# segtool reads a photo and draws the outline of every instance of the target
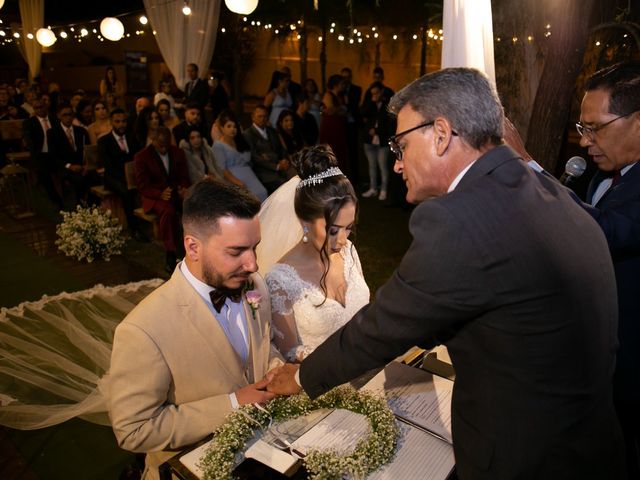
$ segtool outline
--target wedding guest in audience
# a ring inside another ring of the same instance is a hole
[[[348,66],[341,69],[341,75],[344,81],[343,102],[346,107],[347,113],[347,134],[348,156],[348,170],[346,173],[349,177],[353,185],[359,186],[359,131],[362,124],[362,119],[360,113],[360,101],[362,94],[362,88],[352,83],[352,71]]]
[[[291,166],[285,150],[280,141],[276,130],[267,124],[267,110],[265,106],[259,104],[252,113],[252,125],[242,133],[250,148],[252,165],[255,173],[268,192],[272,192],[297,173]]]
[[[116,102],[124,100],[125,91],[125,87],[123,82],[119,81],[116,76],[115,68],[112,66],[108,66],[105,71],[104,79],[101,79],[99,86],[99,90],[100,96],[104,97],[108,93],[113,93],[115,96]]]
[[[293,107],[295,108],[295,100],[302,91],[301,85],[293,80],[291,70],[288,66],[285,65],[280,68],[281,72],[285,74],[288,79],[288,88],[289,94],[294,103]]]
[[[161,100],[166,101],[169,105],[169,117],[177,119],[176,108],[182,108],[181,104],[176,105],[175,99],[172,94],[172,83],[170,79],[164,79],[160,81],[158,93],[155,94],[153,103],[157,108]]]
[[[38,180],[39,184],[43,186],[50,200],[58,210],[63,210],[64,206],[62,198],[62,187],[60,183],[60,178],[56,163],[49,154],[49,147],[47,139],[47,131],[58,121],[56,117],[50,116],[46,106],[40,99],[36,99],[33,104],[35,115],[25,120],[24,127],[25,142],[29,150],[31,158],[36,168]]]
[[[73,94],[69,102],[73,110],[75,111],[79,102],[86,97],[85,91],[81,89],[77,89]]]
[[[182,140],[179,146],[184,152],[187,160],[189,172],[189,177],[192,184],[208,176],[224,181],[224,173],[222,169],[218,164],[215,158],[212,150],[205,139],[203,139],[198,129],[193,127],[189,133],[188,140]]]
[[[32,89],[28,89],[24,94],[24,102],[19,106],[31,116],[35,114],[35,111],[33,107],[33,103],[38,97],[37,92]],[[43,102],[45,101],[41,98],[40,98]]]
[[[17,106],[21,106],[25,101],[25,95],[29,88],[29,83],[24,78],[20,78],[15,80],[15,92],[12,96],[13,100],[13,104]]]
[[[300,151],[304,146],[304,141],[301,132],[296,127],[294,119],[295,114],[289,110],[282,110],[278,119],[276,128],[280,142],[285,151],[288,159],[290,160],[294,154]]]
[[[228,85],[228,83],[225,78],[224,73],[217,71],[212,71],[210,78],[210,88],[211,90],[210,101],[212,117],[215,120],[222,111],[230,108],[230,91]]]
[[[75,114],[73,120],[73,125],[81,127],[87,129],[94,121],[92,104],[87,100],[83,99],[76,104]]]
[[[184,104],[195,103],[198,107],[201,113],[208,102],[209,93],[208,84],[203,79],[199,77],[199,67],[193,63],[189,63],[186,68],[187,76],[188,80],[184,88],[185,98]]]
[[[322,100],[322,96],[320,94],[319,89],[314,79],[308,78],[304,84],[304,89],[303,93],[305,93],[308,99],[309,104],[308,109],[308,113],[312,115],[316,122],[316,126],[319,130],[320,125],[321,115],[321,110],[323,106]],[[300,100],[297,100],[299,107]]]
[[[365,93],[365,96],[363,102],[369,102],[371,99],[371,95],[370,88],[374,83],[379,82],[383,85],[383,97],[389,100],[392,98],[395,93],[392,89],[384,84],[384,71],[382,67],[378,66],[373,69],[372,76],[372,83],[369,87]]]
[[[202,137],[208,140],[208,133],[203,121],[201,109],[197,102],[191,102],[186,104],[184,115],[184,120],[174,127],[172,131],[175,141],[179,143],[182,140],[186,140],[189,132],[195,126],[201,133]]]
[[[288,365],[275,373],[268,389],[278,394],[297,392],[296,373],[304,389],[312,398],[373,368],[380,367],[417,344],[425,349],[445,342],[456,372],[451,418],[457,477],[461,480],[533,478],[540,479],[626,478],[622,437],[614,410],[611,383],[617,346],[615,277],[606,239],[589,214],[553,178],[544,178],[528,167],[516,153],[503,143],[503,108],[488,77],[473,68],[446,68],[417,79],[392,98],[390,108],[397,116],[397,134],[390,140],[396,159],[395,169],[407,181],[408,200],[418,204],[409,223],[414,240],[391,279],[379,289],[374,300],[298,365]]]
[[[300,174],[275,192],[264,204],[259,215],[263,232],[262,241],[258,249],[258,259],[261,271],[267,271],[266,279],[270,294],[275,344],[288,361],[299,362],[303,359],[369,302],[369,290],[363,277],[362,269],[356,249],[348,238],[355,225],[357,214],[357,198],[349,179],[339,171],[334,154],[327,145],[320,145],[303,150],[292,160]],[[323,176],[322,182],[315,183],[311,179],[319,175]]]
[[[131,133],[135,133],[135,127],[137,123],[138,116],[143,109],[151,107],[151,103],[148,97],[142,96],[136,99],[134,106],[134,110],[129,113],[128,122],[128,127]]]
[[[382,201],[387,200],[390,168],[389,163],[390,151],[388,145],[388,139],[395,131],[395,124],[387,110],[389,100],[383,97],[383,83],[377,82],[370,87],[371,99],[368,103],[364,103],[362,107],[362,117],[364,118],[365,132],[364,150],[368,161],[369,173],[369,189],[361,195],[366,198],[376,196]],[[380,183],[378,187],[378,170],[380,174]]]
[[[117,103],[117,102],[115,94],[109,92],[102,98],[104,98],[105,104],[109,113],[113,110],[117,108],[121,108]]]
[[[114,338],[109,377],[109,412],[114,432],[120,446],[130,451],[147,453],[144,479],[159,479],[158,467],[181,449],[204,439],[220,426],[228,415],[242,405],[268,402],[274,396],[265,391],[267,372],[283,362],[271,346],[269,301],[261,301],[255,309],[247,302],[245,290],[252,287],[264,300],[269,298],[263,279],[257,273],[255,249],[260,240],[260,226],[257,215],[261,204],[243,189],[207,178],[193,186],[185,200],[183,216],[185,259],[177,267],[169,280],[146,298],[117,326]]]
[[[288,90],[289,78],[286,74],[280,71],[274,71],[268,91],[264,99],[264,106],[268,108],[269,113],[268,120],[271,127],[276,128],[277,120],[281,112],[286,109],[291,110],[293,107],[293,100]]]
[[[137,240],[142,241],[147,240],[141,231],[139,221],[134,215],[135,203],[138,194],[136,189],[130,189],[127,182],[125,171],[125,164],[134,160],[134,156],[140,148],[136,141],[134,136],[127,132],[127,114],[122,108],[115,108],[110,114],[111,131],[107,134],[100,137],[97,142],[99,159],[104,167],[104,184],[106,188],[113,192],[121,199],[131,236]]]
[[[343,101],[344,81],[342,75],[331,75],[328,81],[327,89],[323,97],[323,103],[325,107],[322,113],[319,134],[319,143],[325,143],[330,145],[338,161],[339,166],[343,172],[348,172],[349,158],[347,131],[347,109]]]
[[[149,106],[144,108],[138,115],[134,129],[136,139],[137,143],[143,147],[143,148],[153,143],[159,127],[160,127],[160,116],[154,107]]]
[[[171,116],[171,105],[169,101],[165,99],[162,99],[157,102],[156,106],[156,110],[160,118],[161,125],[168,127],[166,128],[172,129],[181,122],[177,116]]]
[[[112,131],[112,122],[106,104],[103,100],[98,99],[94,101],[92,106],[95,119],[95,121],[89,125],[88,130],[89,138],[91,144],[95,145],[100,137],[107,134]]]
[[[240,128],[235,116],[231,110],[225,110],[217,117],[218,128],[222,137],[213,144],[213,149],[214,155],[218,163],[223,170],[225,179],[231,183],[245,188],[255,195],[260,201],[264,201],[268,195],[267,191],[251,168],[251,155],[250,148],[240,130]]]
[[[59,103],[57,115],[59,120],[47,131],[47,140],[51,161],[57,163],[56,172],[61,174],[61,181],[70,184],[75,194],[75,203],[88,204],[88,194],[90,187],[100,183],[100,178],[95,170],[91,171],[87,170],[84,164],[84,146],[89,143],[88,133],[85,128],[73,125],[74,113],[69,103]]]
[[[301,132],[305,146],[312,146],[317,144],[319,132],[318,125],[315,118],[309,113],[309,107],[310,103],[307,94],[303,92],[298,96],[297,103],[297,108],[294,117],[295,128]]]
[[[24,119],[29,118],[29,114],[20,107],[15,106],[11,101],[11,99],[8,88],[5,86],[0,88],[0,120],[9,120]]]
[[[182,150],[175,146],[171,145],[171,132],[165,127],[158,127],[157,133],[152,144],[141,150],[134,156],[136,185],[142,201],[142,206],[145,212],[152,212],[159,217],[158,224],[159,236],[163,243],[166,255],[165,270],[170,273],[175,269],[177,255],[181,253],[180,234],[180,217],[182,210],[182,201],[190,184],[186,159]]]

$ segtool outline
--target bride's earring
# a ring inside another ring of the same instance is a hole
[[[302,239],[303,243],[308,243],[308,234],[309,230],[307,226],[305,224],[303,227],[303,235]]]

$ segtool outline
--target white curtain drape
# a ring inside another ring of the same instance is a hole
[[[493,44],[492,13],[490,0],[444,0],[443,9],[443,28],[444,34],[442,50],[442,68],[453,67],[471,67],[483,71],[495,85],[494,51]]]
[[[41,66],[41,60],[42,48],[35,38],[31,40],[27,39],[27,34],[31,33],[35,36],[36,30],[44,26],[44,0],[19,0],[19,6],[22,25],[22,29],[19,49],[28,65],[29,69],[30,80],[39,75]]]
[[[214,50],[217,32],[221,0],[190,0],[189,5],[192,11],[191,15],[187,16],[183,15],[182,10],[184,4],[183,0],[144,0],[146,14],[156,34],[155,38],[166,65],[174,76],[178,86],[182,87],[185,83],[186,65],[192,63],[198,65],[201,76],[204,75],[210,63]]]

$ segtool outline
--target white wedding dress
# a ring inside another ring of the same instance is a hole
[[[284,336],[277,328],[277,317],[293,315],[297,332],[297,345],[284,354],[288,361],[299,361],[308,355],[333,333],[345,324],[365,305],[369,303],[370,295],[369,289],[364,279],[360,262],[355,248],[348,242],[341,252],[344,262],[344,275],[347,285],[344,306],[336,300],[325,297],[320,287],[301,278],[293,266],[282,263],[275,263],[266,277],[271,299],[273,320],[272,327],[275,336]]]

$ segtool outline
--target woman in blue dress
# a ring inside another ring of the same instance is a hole
[[[268,195],[267,191],[255,174],[251,167],[250,152],[249,148],[240,131],[239,125],[234,114],[231,110],[225,110],[218,115],[217,123],[222,137],[213,144],[213,150],[215,158],[222,169],[226,180],[234,184],[242,186],[254,194],[260,201],[264,201]]]
[[[274,71],[268,93],[266,95],[264,101],[264,105],[270,109],[269,121],[271,126],[275,129],[280,114],[284,109],[292,110],[294,103],[288,89],[289,87],[289,76],[281,71]]]

